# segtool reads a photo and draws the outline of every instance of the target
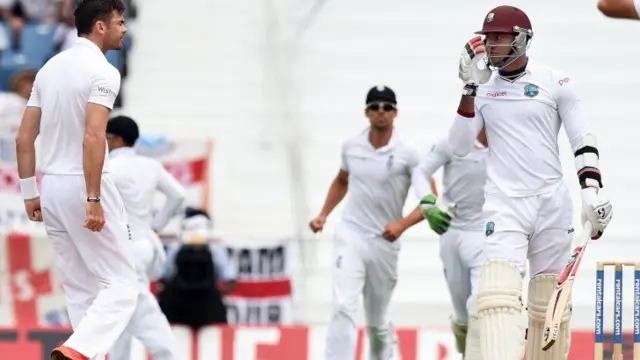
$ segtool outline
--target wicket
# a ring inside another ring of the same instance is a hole
[[[595,324],[595,329],[594,360],[604,360],[604,350],[604,279],[606,267],[614,267],[614,312],[613,317],[614,321],[613,336],[613,360],[623,360],[623,330],[622,326],[623,298],[623,269],[631,266],[634,270],[634,312],[633,337],[634,341],[633,352],[633,360],[640,360],[640,262],[628,262],[606,261],[597,263],[596,279]]]

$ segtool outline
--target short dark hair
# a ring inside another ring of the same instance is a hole
[[[122,0],[80,0],[74,12],[75,24],[78,34],[79,35],[88,35],[92,30],[94,24],[98,21],[107,21],[111,19],[113,11],[123,14],[126,9]]]

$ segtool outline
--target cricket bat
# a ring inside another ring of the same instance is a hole
[[[569,301],[575,277],[589,241],[591,237],[592,227],[592,223],[588,221],[584,224],[583,229],[578,238],[578,245],[574,250],[572,255],[568,263],[560,277],[553,293],[549,301],[545,319],[542,349],[546,351],[552,347],[557,339],[563,312]]]

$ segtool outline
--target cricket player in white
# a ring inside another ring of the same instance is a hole
[[[160,308],[157,300],[150,290],[150,279],[154,279],[160,274],[166,258],[165,252],[157,232],[164,228],[170,219],[178,210],[185,198],[185,190],[171,174],[156,160],[148,157],[137,155],[134,146],[139,136],[138,126],[130,117],[118,116],[108,122],[106,133],[110,154],[111,177],[123,199],[128,218],[132,238],[140,291],[136,309],[127,327],[110,351],[110,360],[129,360],[131,355],[131,343],[132,337],[138,338],[154,360],[174,360],[179,359],[176,342],[169,323]],[[163,193],[166,199],[162,208],[152,217],[152,212],[156,191]]]
[[[370,122],[370,127],[344,143],[342,150],[342,162],[339,173],[332,183],[320,214],[309,224],[314,233],[323,229],[327,217],[348,192],[350,196],[345,206],[341,224],[336,232],[334,241],[333,288],[333,308],[328,333],[326,352],[326,360],[355,360],[357,331],[355,321],[359,298],[363,294],[367,330],[372,360],[388,360],[392,357],[395,338],[390,322],[386,317],[388,305],[397,280],[397,262],[400,245],[398,239],[405,230],[424,219],[418,207],[406,219],[401,216],[411,182],[411,175],[419,160],[418,152],[398,134],[392,125],[397,114],[395,93],[389,87],[373,87],[367,95],[365,114]]]
[[[468,360],[481,360],[480,354],[479,321],[475,308],[475,300],[479,275],[484,259],[483,253],[484,241],[484,224],[482,214],[482,207],[484,203],[484,187],[486,180],[486,159],[488,151],[484,144],[486,140],[482,132],[474,147],[468,155],[461,157],[453,155],[447,138],[436,143],[428,154],[413,172],[412,185],[416,195],[420,198],[423,215],[433,230],[440,235],[440,256],[443,263],[445,276],[451,296],[454,310],[452,321],[452,328],[456,341],[457,350]],[[430,180],[436,171],[443,167],[443,180],[444,190],[440,199],[433,192]]]
[[[51,58],[38,73],[16,138],[20,183],[27,213],[31,221],[43,221],[56,255],[56,264],[66,298],[68,313],[75,333],[62,345],[52,351],[51,359],[56,360],[78,360],[102,358],[120,335],[134,312],[138,295],[135,266],[125,210],[121,197],[110,177],[105,132],[107,121],[120,87],[120,73],[105,59],[104,52],[113,49],[120,49],[126,29],[123,18],[124,6],[120,0],[83,0],[74,11],[76,26],[80,35],[74,47]],[[41,147],[42,197],[38,193],[35,176],[35,139],[39,134]]]
[[[484,128],[489,146],[487,161],[487,180],[483,210],[485,221],[485,262],[482,268],[478,287],[477,308],[481,325],[481,346],[483,358],[494,360],[518,360],[523,357],[526,325],[522,321],[522,278],[528,258],[531,277],[527,303],[529,319],[526,347],[526,359],[563,360],[567,358],[570,344],[570,328],[571,306],[566,307],[557,343],[549,350],[542,352],[543,325],[549,299],[572,250],[572,204],[568,190],[564,184],[558,146],[558,132],[563,125],[574,152],[579,182],[582,188],[582,219],[593,224],[593,238],[598,238],[608,225],[612,214],[612,205],[603,193],[596,136],[589,133],[586,112],[576,92],[574,80],[568,76],[528,58],[526,52],[533,35],[531,23],[524,11],[510,6],[500,6],[490,11],[485,18],[481,34],[485,38],[476,37],[467,43],[461,55],[459,76],[465,84],[457,116],[450,130],[449,139],[454,155],[465,156],[471,151],[477,134]]]
[[[613,18],[628,19],[632,19],[636,20],[640,19],[640,0],[598,0],[598,8],[605,16]]]

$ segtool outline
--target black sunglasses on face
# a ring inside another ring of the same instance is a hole
[[[396,109],[395,105],[388,103],[380,102],[378,103],[369,103],[366,108],[367,110],[376,111],[380,111],[381,108],[384,112],[389,112]]]

